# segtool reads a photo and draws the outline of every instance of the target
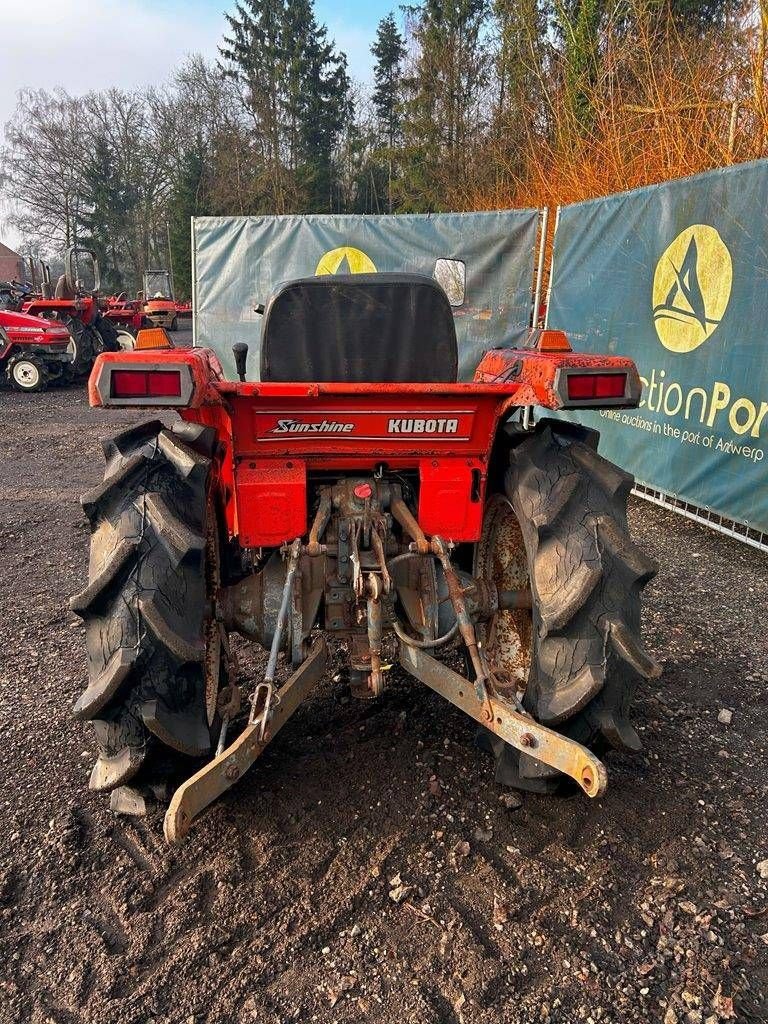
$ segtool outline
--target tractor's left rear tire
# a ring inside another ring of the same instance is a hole
[[[218,730],[217,699],[226,677],[224,648],[212,610],[212,596],[219,574],[219,542],[215,485],[211,468],[216,439],[215,430],[180,421],[168,429],[159,420],[132,427],[103,444],[107,465],[103,483],[82,496],[81,502],[92,527],[88,586],[69,603],[85,624],[89,682],[74,707],[75,718],[92,722],[98,753],[89,788],[108,791],[129,781],[139,773],[149,782],[166,759],[162,747],[192,757],[210,754]]]

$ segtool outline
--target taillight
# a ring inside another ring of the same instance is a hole
[[[111,375],[111,398],[148,398],[181,397],[181,372],[177,370],[120,370],[114,369]]]
[[[627,374],[623,372],[614,372],[610,373],[569,373],[567,377],[567,392],[569,401],[585,401],[605,399],[619,399],[625,397],[627,382]]]

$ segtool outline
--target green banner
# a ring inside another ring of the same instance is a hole
[[[645,386],[639,409],[568,415],[602,431],[602,454],[633,472],[638,481],[760,531],[768,531],[768,352],[768,161],[764,160],[561,208],[555,239],[548,326],[566,330],[574,348],[633,357]]]
[[[254,307],[266,302],[276,285],[290,279],[333,273],[410,272],[437,278],[450,297],[457,331],[460,379],[470,379],[484,351],[503,344],[512,345],[523,339],[530,322],[538,210],[516,210],[459,214],[411,215],[330,215],[193,218],[192,237],[195,344],[215,349],[230,379],[235,377],[231,345],[238,340],[249,344],[248,378],[256,380],[259,372],[261,319]]]

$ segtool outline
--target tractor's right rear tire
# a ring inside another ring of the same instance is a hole
[[[106,467],[104,482],[80,498],[92,530],[88,586],[70,601],[70,607],[84,619],[90,681],[73,708],[76,719],[92,722],[99,753],[89,781],[91,790],[109,790],[128,782],[140,771],[148,781],[157,773],[163,747],[193,757],[210,753],[219,726],[215,702],[227,676],[223,648],[212,613],[211,591],[218,574],[218,525],[212,467],[216,436],[213,429],[180,420],[169,429],[157,420],[126,430],[104,444]]]
[[[512,688],[524,691],[523,704],[536,720],[589,747],[640,750],[640,740],[630,721],[630,706],[640,679],[657,677],[661,669],[646,652],[640,636],[641,592],[658,568],[629,537],[626,506],[634,478],[597,454],[598,432],[568,423],[543,419],[534,432],[510,438],[504,493],[491,498],[486,512],[487,532],[477,549],[485,576],[495,579],[501,590],[531,587],[533,608],[526,625],[524,611],[503,612],[485,640],[491,667],[500,665]],[[497,757],[497,782],[525,790],[551,793],[565,777],[484,731],[484,742]]]

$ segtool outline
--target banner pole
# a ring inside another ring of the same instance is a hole
[[[547,290],[544,325],[545,330],[548,326],[551,296],[554,277],[554,250],[555,240],[558,228],[560,216],[561,206],[557,206],[553,233],[552,250],[552,259],[550,269],[550,275]]]
[[[539,324],[539,312],[542,288],[546,241],[547,235],[549,212],[549,208],[545,207],[541,210],[540,229],[540,239],[538,259],[536,274],[534,301],[531,320],[531,327],[536,328]]]
[[[197,347],[197,291],[196,258],[195,236],[194,225],[194,217],[190,217],[190,224],[191,265],[192,307],[192,346]]]

